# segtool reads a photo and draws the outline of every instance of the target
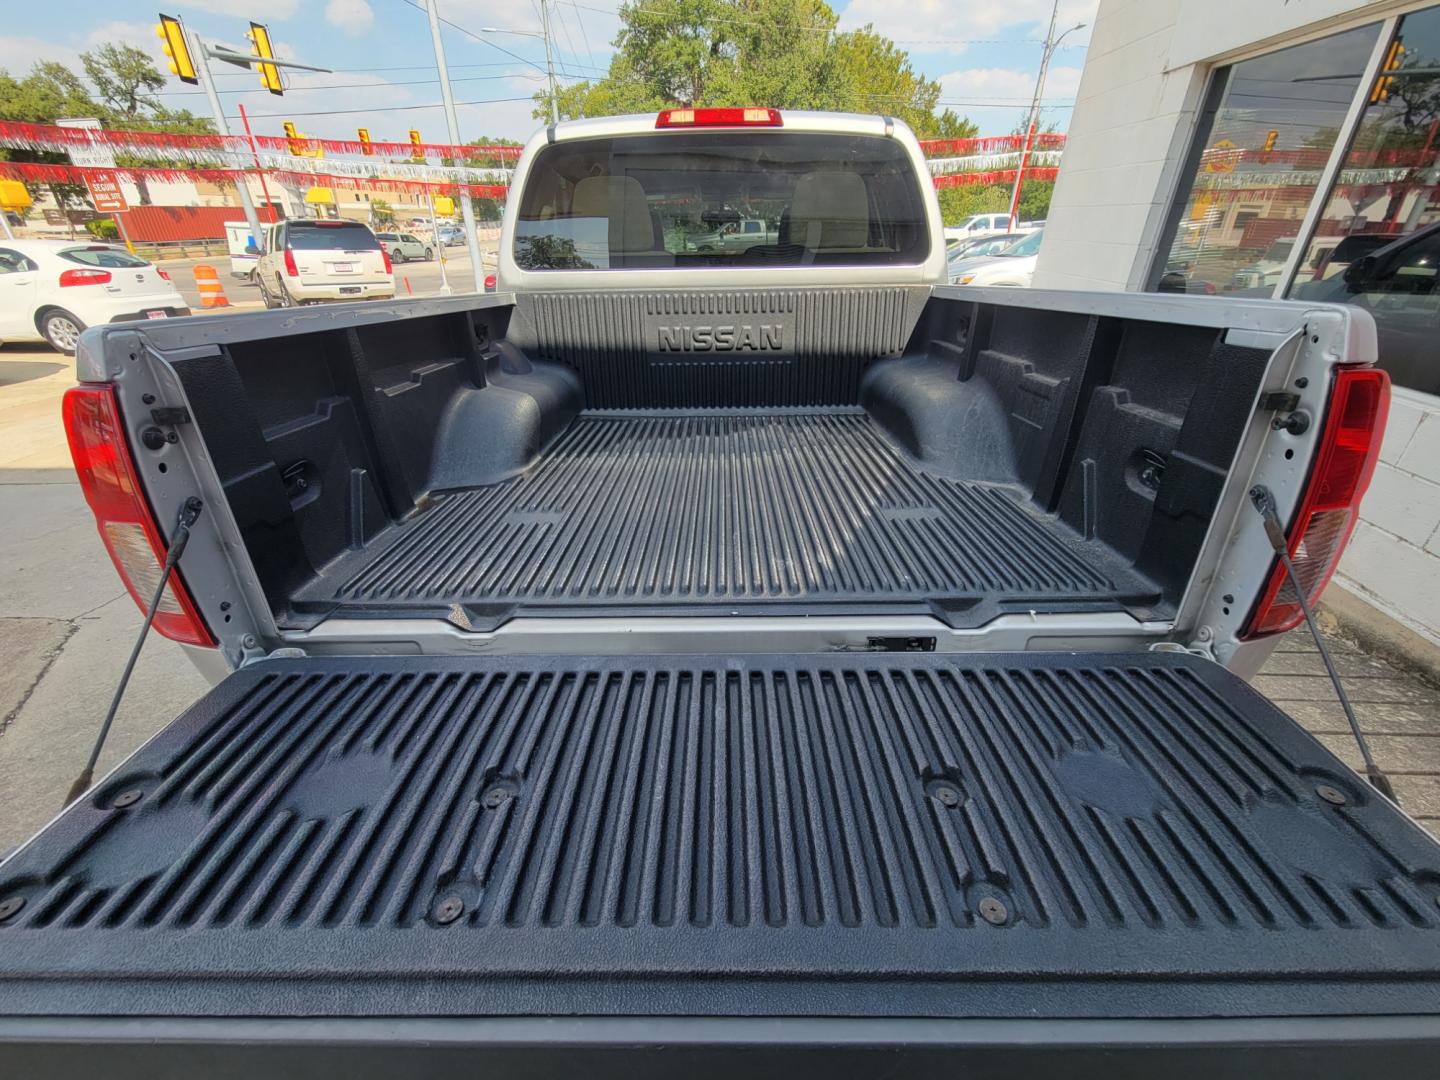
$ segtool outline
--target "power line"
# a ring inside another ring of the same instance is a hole
[[[598,70],[602,70],[594,63],[595,58],[580,10],[574,0],[570,0],[570,5],[574,12],[577,25],[582,40],[586,46],[586,52],[591,62],[590,66]]]
[[[473,40],[503,53],[541,72],[545,71],[544,67],[538,63],[473,32],[449,19],[441,17],[439,21]],[[557,74],[568,79],[581,79],[590,77],[557,68]],[[401,1],[423,13],[426,9],[413,0],[403,0]]]
[[[383,89],[391,87],[426,85],[434,85],[439,82],[438,78],[362,83],[318,84],[287,87],[288,92],[297,93],[320,90],[363,89]],[[520,79],[539,80],[545,77],[528,71],[479,76],[468,76],[451,80],[452,83],[506,79]],[[270,93],[264,87],[242,89],[220,90],[219,93],[229,95]],[[204,91],[161,91],[153,95],[167,97],[204,95]]]
[[[323,116],[422,110],[426,109],[443,108],[443,101],[420,105],[376,106],[365,108],[309,111],[303,112],[249,113],[251,119],[266,118],[287,118],[310,116]],[[458,106],[475,105],[525,101],[533,101],[533,96],[522,96],[454,102]]]
[[[543,72],[544,68],[539,64],[489,40],[463,27],[447,18],[441,17],[439,21],[481,44],[488,46],[536,69]],[[423,14],[427,10],[413,0],[402,1]]]
[[[1019,39],[924,38],[920,39],[891,39],[897,44],[952,44],[1023,45],[1044,46],[1044,41],[1031,38]],[[674,8],[658,8],[654,5],[647,6],[638,4],[632,10],[632,14],[654,18],[663,18],[685,14]],[[847,33],[836,25],[811,24],[793,27],[797,29],[828,33]],[[619,11],[600,8],[570,0],[572,6],[620,19]],[[714,15],[708,20],[753,25],[757,20],[743,16],[726,16]],[[1084,43],[1062,46],[1067,49],[1088,48]],[[788,25],[771,20],[771,25],[783,26]]]

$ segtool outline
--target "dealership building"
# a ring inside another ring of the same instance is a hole
[[[1336,581],[1346,592],[1338,600],[1354,611],[1360,599],[1434,645],[1440,645],[1440,112],[1440,4],[1327,0],[1101,0],[1034,280],[1034,287],[1178,292],[1215,297],[1282,297],[1352,303],[1370,310],[1377,325],[1381,365],[1392,375],[1393,400],[1380,464]]]

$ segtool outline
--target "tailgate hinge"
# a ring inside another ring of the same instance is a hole
[[[1151,644],[1148,651],[1156,653],[1166,653],[1192,655],[1216,663],[1220,663],[1212,650],[1210,640],[1193,640],[1189,645],[1171,641],[1159,642]]]

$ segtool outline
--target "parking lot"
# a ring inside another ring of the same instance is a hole
[[[229,258],[222,256],[161,260],[157,264],[164,268],[182,295],[194,310],[200,310],[200,298],[193,271],[196,265],[209,265],[217,271],[230,304],[236,307],[262,306],[258,290],[229,275]],[[397,296],[431,296],[440,294],[442,282],[442,261],[438,258],[430,261],[409,261],[394,266]],[[475,281],[468,252],[464,245],[445,248],[443,268],[453,290],[458,293],[475,289]],[[481,278],[495,271],[494,242],[488,246],[481,244],[483,268]]]

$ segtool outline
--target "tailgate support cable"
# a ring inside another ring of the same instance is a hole
[[[145,640],[153,622],[170,578],[188,543],[191,528],[199,517],[203,506],[202,499],[192,496],[183,504],[171,539],[158,583],[145,615],[143,623],[93,747],[87,764],[72,785],[65,799],[65,806],[69,806],[86,792],[93,782],[94,770]]]
[[[1289,553],[1287,538],[1276,507],[1274,496],[1268,487],[1257,485],[1250,489],[1251,501],[1262,517],[1267,538],[1283,566],[1342,707],[1364,763],[1366,777],[1373,787],[1392,802],[1397,802],[1391,783],[1374,759],[1324,639],[1319,630]]]

